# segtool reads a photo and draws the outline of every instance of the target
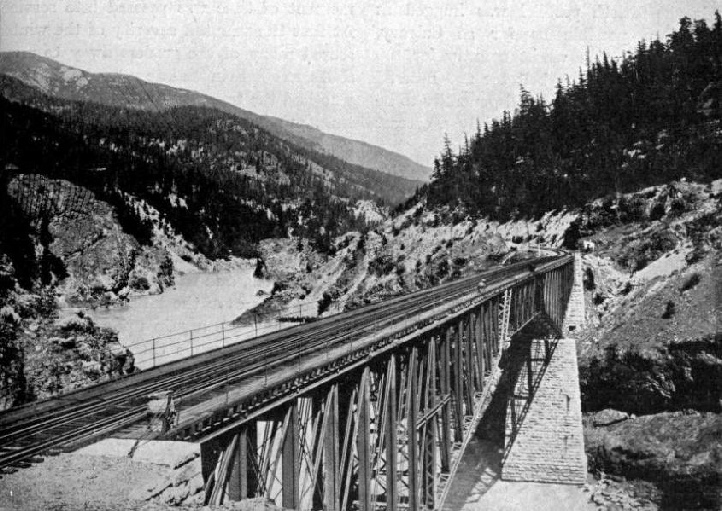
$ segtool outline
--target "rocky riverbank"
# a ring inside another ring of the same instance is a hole
[[[722,337],[719,328],[722,318],[722,283],[720,181],[707,186],[683,183],[651,189],[622,198],[628,204],[636,204],[636,220],[600,226],[606,206],[600,204],[586,212],[587,224],[581,223],[581,231],[597,245],[595,253],[584,257],[590,326],[579,340],[580,375],[585,413],[585,438],[590,470],[620,486],[618,490],[633,498],[649,501],[660,509],[720,509],[722,502]],[[635,509],[626,505],[621,509]]]

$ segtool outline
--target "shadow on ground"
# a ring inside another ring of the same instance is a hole
[[[545,320],[535,320],[514,336],[511,345],[500,362],[503,371],[499,383],[472,439],[469,443],[444,504],[444,511],[496,510],[503,511],[534,509],[577,510],[588,509],[587,498],[579,487],[553,484],[505,482],[501,480],[501,467],[504,454],[505,422],[510,397],[514,392],[520,378],[527,379],[528,362],[530,356],[538,358],[539,339],[550,339],[551,354],[555,344],[556,334]],[[533,370],[534,374],[543,375],[543,371],[539,371],[539,362]],[[524,418],[524,414],[517,416],[521,422]]]

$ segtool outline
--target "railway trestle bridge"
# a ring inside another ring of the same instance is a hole
[[[289,509],[361,510],[441,509],[465,446],[490,399],[501,373],[499,362],[517,331],[538,318],[560,333],[574,280],[574,256],[562,254],[509,265],[458,281],[252,339],[0,415],[0,468],[20,465],[31,456],[75,446],[143,424],[147,412],[141,398],[153,392],[171,391],[175,397],[177,420],[157,438],[200,442],[206,504],[264,496]]]

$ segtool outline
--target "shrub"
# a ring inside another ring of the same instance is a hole
[[[449,271],[449,267],[448,260],[446,259],[442,259],[439,264],[438,269],[438,274],[440,278],[443,278],[444,276],[448,275]]]
[[[62,332],[69,333],[73,332],[84,333],[94,332],[94,325],[91,319],[86,317],[81,311],[74,316],[67,317],[57,322],[57,325]]]
[[[686,210],[686,206],[684,200],[677,198],[672,200],[669,210],[669,215],[673,217],[679,216],[681,214]]]
[[[679,292],[684,292],[689,290],[695,287],[700,281],[700,277],[699,273],[694,272],[690,277],[686,279]]]
[[[468,261],[467,258],[459,256],[453,259],[453,266],[459,268],[457,267],[462,267],[466,265]]]
[[[257,260],[255,269],[253,274],[254,278],[260,279],[264,277],[266,270],[266,268],[265,263],[262,258],[258,258]]]
[[[671,301],[668,301],[665,307],[665,310],[662,315],[662,319],[670,319],[675,313],[675,303]]]
[[[650,220],[655,221],[660,220],[664,216],[665,212],[664,204],[659,202],[653,206],[650,212]]]
[[[136,276],[131,278],[129,284],[130,288],[137,291],[145,291],[149,289],[150,285],[146,277],[142,276]]]
[[[581,222],[578,218],[572,222],[570,224],[568,228],[563,235],[563,247],[569,250],[573,250],[577,249],[578,240],[581,238],[581,234],[580,230]],[[554,235],[552,239],[552,243],[556,240],[556,235]]]
[[[594,274],[591,268],[587,267],[585,271],[584,280],[584,286],[585,290],[590,291],[594,290],[596,286],[595,285]]]
[[[697,246],[691,252],[687,254],[685,258],[686,262],[690,265],[695,263],[699,261],[704,257],[705,253],[704,248]]]
[[[288,287],[287,283],[276,281],[273,286],[272,290],[271,291],[271,295],[275,295],[287,289],[288,289]]]
[[[394,263],[391,256],[388,254],[383,254],[369,262],[369,271],[378,277],[381,277],[390,273],[394,268]]]
[[[677,240],[675,236],[668,232],[657,232],[646,238],[629,241],[630,240],[626,240],[625,248],[615,259],[617,263],[628,268],[632,271],[638,271],[644,268],[651,262],[655,261],[664,253],[673,249],[676,245]]]
[[[318,306],[317,310],[319,316],[323,314],[326,310],[327,311],[332,301],[332,297],[329,293],[325,291],[322,296],[322,297],[318,302]]]

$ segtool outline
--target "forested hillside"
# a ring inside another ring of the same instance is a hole
[[[628,191],[685,177],[698,180],[720,177],[722,160],[722,106],[722,20],[718,11],[711,29],[704,20],[681,19],[679,28],[664,41],[640,42],[636,50],[616,60],[605,55],[588,64],[576,80],[559,81],[551,105],[541,95],[536,97],[522,87],[520,105],[514,114],[504,112],[502,119],[477,127],[477,132],[455,153],[448,138],[440,157],[436,159],[432,183],[422,191],[431,205],[460,205],[468,211],[503,220],[520,216],[537,216],[549,210],[580,206],[592,198]]]
[[[205,107],[184,106],[156,111],[132,109],[51,98],[11,77],[0,77],[3,146],[0,152],[2,169],[9,165],[24,173],[39,173],[55,178],[64,178],[91,188],[101,198],[116,206],[125,227],[140,240],[148,239],[150,226],[142,222],[140,213],[125,207],[119,193],[129,193],[155,207],[166,221],[208,257],[215,258],[230,255],[248,256],[255,254],[254,243],[266,237],[287,235],[291,228],[295,234],[313,238],[321,250],[328,250],[330,238],[347,231],[363,229],[366,221],[354,213],[353,206],[356,200],[371,199],[380,204],[399,202],[414,191],[414,182],[347,163],[334,157],[297,146],[275,136],[240,117]]]
[[[261,115],[204,94],[163,84],[147,82],[133,76],[111,73],[90,73],[29,52],[0,52],[0,74],[16,78],[25,84],[54,98],[87,102],[139,110],[157,111],[180,106],[199,106],[213,108],[244,119],[276,136],[297,146],[314,152],[332,156],[361,167],[380,171],[415,181],[428,179],[431,169],[419,164],[400,154],[377,146],[327,133],[309,125],[290,122],[280,118]]]

